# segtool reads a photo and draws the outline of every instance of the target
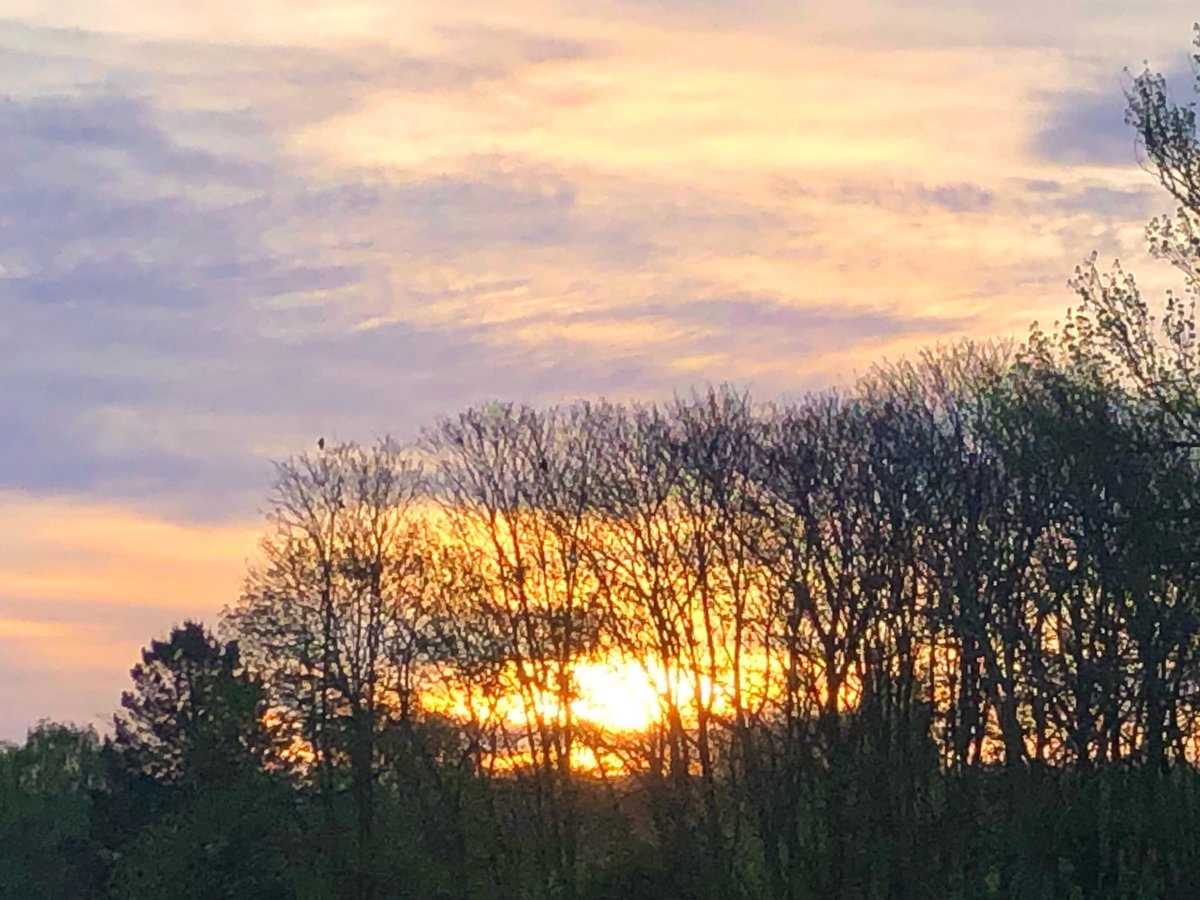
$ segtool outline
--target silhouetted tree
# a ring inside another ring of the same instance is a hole
[[[123,711],[114,717],[113,746],[127,768],[164,784],[184,787],[237,781],[258,768],[268,745],[262,722],[265,711],[265,695],[259,684],[244,671],[237,642],[221,643],[196,622],[189,621],[173,629],[167,640],[154,640],[142,653],[142,661],[131,670],[133,689],[122,694]]]
[[[523,406],[496,404],[470,409],[428,431],[423,442],[435,461],[431,485],[449,538],[475,571],[474,609],[463,617],[479,626],[474,636],[463,635],[458,645],[465,666],[486,668],[489,694],[499,688],[520,705],[520,715],[492,715],[491,734],[504,743],[491,747],[492,753],[527,758],[530,764],[516,770],[517,777],[532,774],[533,822],[542,830],[552,858],[542,863],[567,897],[577,886],[578,829],[572,770],[578,739],[573,707],[577,696],[574,668],[596,649],[598,617],[592,600],[593,579],[584,551],[592,534],[599,435],[587,406],[539,411]]]
[[[95,729],[45,721],[30,731],[23,746],[0,746],[0,897],[24,898],[79,897],[101,897],[107,868],[103,844],[96,828],[96,794],[105,784],[107,764]]]
[[[267,690],[280,750],[300,762],[311,757],[332,837],[334,800],[347,769],[355,816],[357,896],[372,897],[375,884],[371,868],[375,790],[380,767],[379,740],[387,726],[410,719],[420,698],[416,680],[422,649],[422,631],[428,619],[426,593],[432,574],[425,565],[426,527],[415,515],[421,473],[402,448],[388,439],[369,447],[328,443],[315,455],[304,455],[278,464],[268,515],[273,530],[262,540],[263,563],[250,571],[240,601],[225,610],[224,627],[240,640]]]

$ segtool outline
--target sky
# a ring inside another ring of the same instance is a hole
[[[581,397],[658,398],[705,383],[732,381],[764,399],[847,382],[873,362],[960,337],[1020,337],[1034,319],[1049,323],[1072,302],[1065,280],[1088,253],[1121,258],[1153,289],[1172,278],[1142,253],[1144,222],[1171,206],[1139,165],[1123,115],[1123,68],[1167,70],[1187,100],[1193,3],[1015,0],[587,0],[429,3],[416,0],[155,0],[0,0],[0,739],[18,740],[43,716],[104,727],[143,645],[189,616],[214,624],[254,556],[272,460],[313,448],[317,439],[411,438],[436,418],[490,397],[544,403]]]

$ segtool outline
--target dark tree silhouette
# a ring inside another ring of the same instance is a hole
[[[123,711],[115,716],[112,745],[128,769],[168,785],[185,787],[237,781],[261,766],[268,740],[261,720],[265,712],[265,695],[259,684],[243,670],[237,642],[220,643],[198,623],[190,621],[173,629],[167,641],[154,640],[142,653],[142,661],[131,670],[133,689],[122,694]]]

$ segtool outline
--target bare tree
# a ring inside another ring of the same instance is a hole
[[[426,435],[426,445],[436,463],[435,494],[448,535],[471,562],[484,587],[473,614],[487,647],[502,654],[502,666],[489,671],[520,704],[519,713],[492,719],[510,757],[528,756],[535,777],[536,819],[546,825],[556,851],[550,870],[570,896],[577,881],[578,830],[573,795],[573,766],[578,737],[574,713],[577,691],[575,669],[596,647],[598,619],[592,606],[594,592],[582,550],[594,523],[591,513],[595,477],[596,441],[587,407],[538,411],[519,406],[496,404],[473,409],[440,423]],[[515,771],[519,777],[527,771],[521,765]]]
[[[285,747],[301,758],[310,755],[323,797],[331,800],[342,761],[347,762],[356,812],[359,895],[372,895],[369,867],[374,820],[378,738],[388,724],[412,715],[418,692],[414,679],[421,629],[428,616],[426,550],[428,539],[418,514],[421,478],[419,467],[400,445],[385,439],[368,448],[349,443],[328,445],[316,455],[304,455],[278,464],[268,512],[271,529],[260,544],[263,561],[249,572],[240,601],[225,612],[224,628],[240,639],[247,658],[267,684]]]

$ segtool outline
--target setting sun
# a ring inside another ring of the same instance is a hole
[[[641,667],[633,663],[600,662],[579,664],[575,672],[578,697],[571,706],[576,718],[615,731],[638,731],[649,727],[661,719],[662,713],[658,696],[651,681]]]

